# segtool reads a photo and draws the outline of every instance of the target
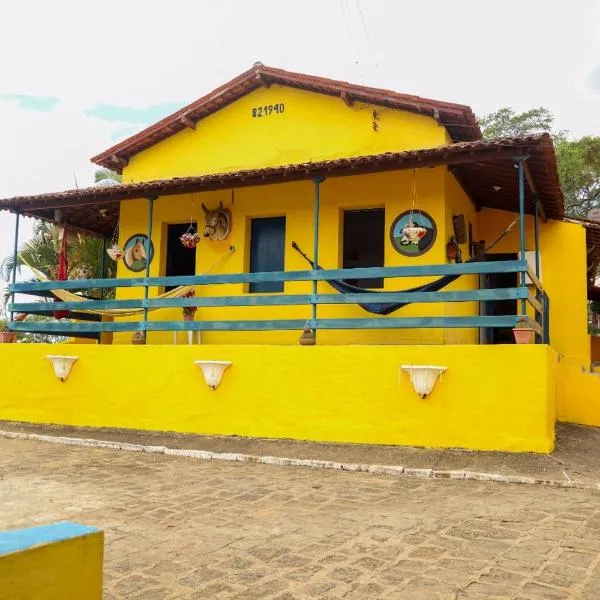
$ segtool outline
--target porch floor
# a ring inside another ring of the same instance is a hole
[[[219,453],[231,453],[376,465],[397,465],[409,468],[467,471],[526,477],[556,481],[572,481],[585,484],[600,484],[600,428],[564,423],[556,423],[556,449],[551,455],[528,453],[477,451],[454,449],[432,449],[412,447],[337,443],[323,443],[304,441],[203,435],[111,428],[93,428],[0,421],[0,431],[8,431],[122,442],[152,446],[165,446],[171,448],[202,450]]]

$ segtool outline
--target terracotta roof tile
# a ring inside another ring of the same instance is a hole
[[[116,225],[120,201],[153,195],[160,196],[262,185],[310,179],[317,176],[334,177],[445,165],[449,165],[476,205],[509,210],[518,210],[517,178],[512,157],[524,152],[530,155],[528,162],[542,202],[549,218],[563,218],[563,199],[559,184],[551,138],[546,134],[490,140],[458,143],[442,147],[287,165],[240,171],[109,186],[99,186],[38,195],[7,198],[0,200],[0,210],[19,210],[22,214],[53,220],[55,208],[59,208],[72,226],[110,236]],[[526,195],[526,210],[531,213],[534,209],[533,196],[528,188]]]

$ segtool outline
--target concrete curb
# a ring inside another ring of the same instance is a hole
[[[422,468],[411,468],[393,465],[376,465],[356,463],[343,463],[324,460],[289,458],[233,453],[219,453],[201,450],[171,448],[164,446],[148,446],[121,442],[47,435],[6,431],[0,430],[0,438],[40,441],[59,444],[139,452],[154,453],[208,460],[255,463],[280,466],[289,466],[368,473],[416,478],[466,480],[531,485],[538,485],[550,487],[600,490],[600,483],[590,483],[565,480],[542,479],[524,476],[476,472],[464,470],[442,470]]]

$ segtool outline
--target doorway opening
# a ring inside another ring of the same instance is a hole
[[[489,273],[480,276],[480,287],[484,289],[519,287],[518,273]],[[480,314],[487,316],[516,315],[518,310],[517,299],[511,300],[497,300],[480,302]],[[499,327],[497,328],[481,328],[480,343],[493,344],[515,344],[512,327]],[[500,261],[517,260],[518,256],[517,253],[494,253],[485,255],[485,261]]]
[[[343,259],[342,264],[343,268],[384,267],[385,213],[384,209],[366,209],[364,210],[348,210],[343,212]],[[350,279],[345,283],[364,288],[384,288],[384,278],[378,277],[376,278]]]
[[[180,236],[186,232],[190,226],[189,222],[184,224],[172,224],[167,226],[166,270],[164,275],[168,276],[184,276],[196,274],[196,250],[187,248],[179,241]],[[178,286],[166,286],[164,291],[169,291]],[[196,228],[196,223],[192,223],[193,227]]]

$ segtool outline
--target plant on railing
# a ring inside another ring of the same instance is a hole
[[[185,306],[182,311],[183,313],[183,317],[184,321],[193,321],[195,314],[198,308],[194,306]],[[191,298],[195,297],[195,292],[196,291],[192,290],[188,292],[182,297],[187,298]]]
[[[9,330],[7,321],[3,319],[0,322],[0,343],[14,343],[16,338],[16,333]]]
[[[305,327],[299,339],[300,345],[315,345],[316,341],[316,334],[315,330],[307,327]]]

